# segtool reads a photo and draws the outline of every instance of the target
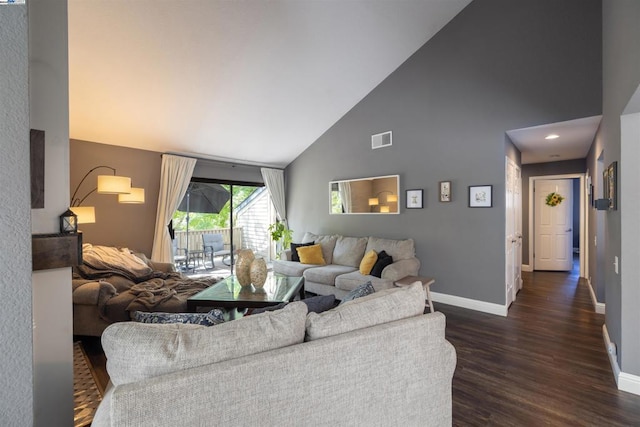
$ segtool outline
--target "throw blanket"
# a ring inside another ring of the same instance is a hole
[[[94,278],[106,277],[112,274],[118,274],[136,282],[142,281],[154,277],[154,270],[142,260],[133,254],[126,248],[119,248],[103,246],[96,246],[86,243],[83,246],[83,265],[77,267],[83,277]]]
[[[137,310],[142,311],[154,311],[159,306],[163,305],[163,311],[168,311],[173,312],[172,308],[179,308],[179,311],[185,311],[186,307],[186,300],[190,297],[218,282],[220,278],[196,279],[179,279],[165,280],[157,278],[153,279],[134,285],[130,290],[131,294],[136,297],[129,305],[127,309],[130,313]]]

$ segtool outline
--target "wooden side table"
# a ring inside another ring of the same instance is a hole
[[[431,313],[435,312],[433,303],[431,299],[430,290],[430,286],[435,283],[435,279],[430,277],[414,276],[407,276],[403,278],[396,281],[395,285],[400,287],[404,286],[408,286],[417,281],[421,282],[426,292],[426,297]]]

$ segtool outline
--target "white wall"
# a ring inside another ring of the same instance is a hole
[[[58,217],[69,207],[69,133],[68,78],[67,0],[29,0],[29,104],[31,128],[45,131],[45,208],[32,210],[32,233],[58,233]],[[35,272],[32,276],[33,297],[34,415],[34,426],[73,426],[73,382],[71,268]]]
[[[31,292],[31,249],[29,211],[30,207],[29,184],[29,119],[28,96],[28,36],[27,7],[23,5],[0,6],[0,143],[2,149],[0,160],[0,229],[4,233],[0,243],[0,266],[3,272],[0,281],[0,339],[2,346],[0,353],[0,426],[20,425],[31,425],[33,420],[32,377]]]

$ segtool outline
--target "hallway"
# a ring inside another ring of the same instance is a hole
[[[609,360],[604,347],[602,331],[605,316],[594,312],[586,281],[580,278],[575,264],[573,272],[543,272],[523,273],[524,286],[513,303],[506,318],[436,303],[436,309],[447,316],[447,338],[457,349],[458,362],[453,382],[453,424],[457,426],[535,426],[544,425],[561,426],[570,425],[593,426],[640,426],[640,396],[617,390]]]

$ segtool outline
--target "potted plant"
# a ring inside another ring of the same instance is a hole
[[[276,244],[276,248],[277,258],[280,259],[282,254],[290,245],[292,238],[293,231],[286,227],[285,223],[277,220],[274,224],[269,225],[268,230],[270,233],[272,239]]]

